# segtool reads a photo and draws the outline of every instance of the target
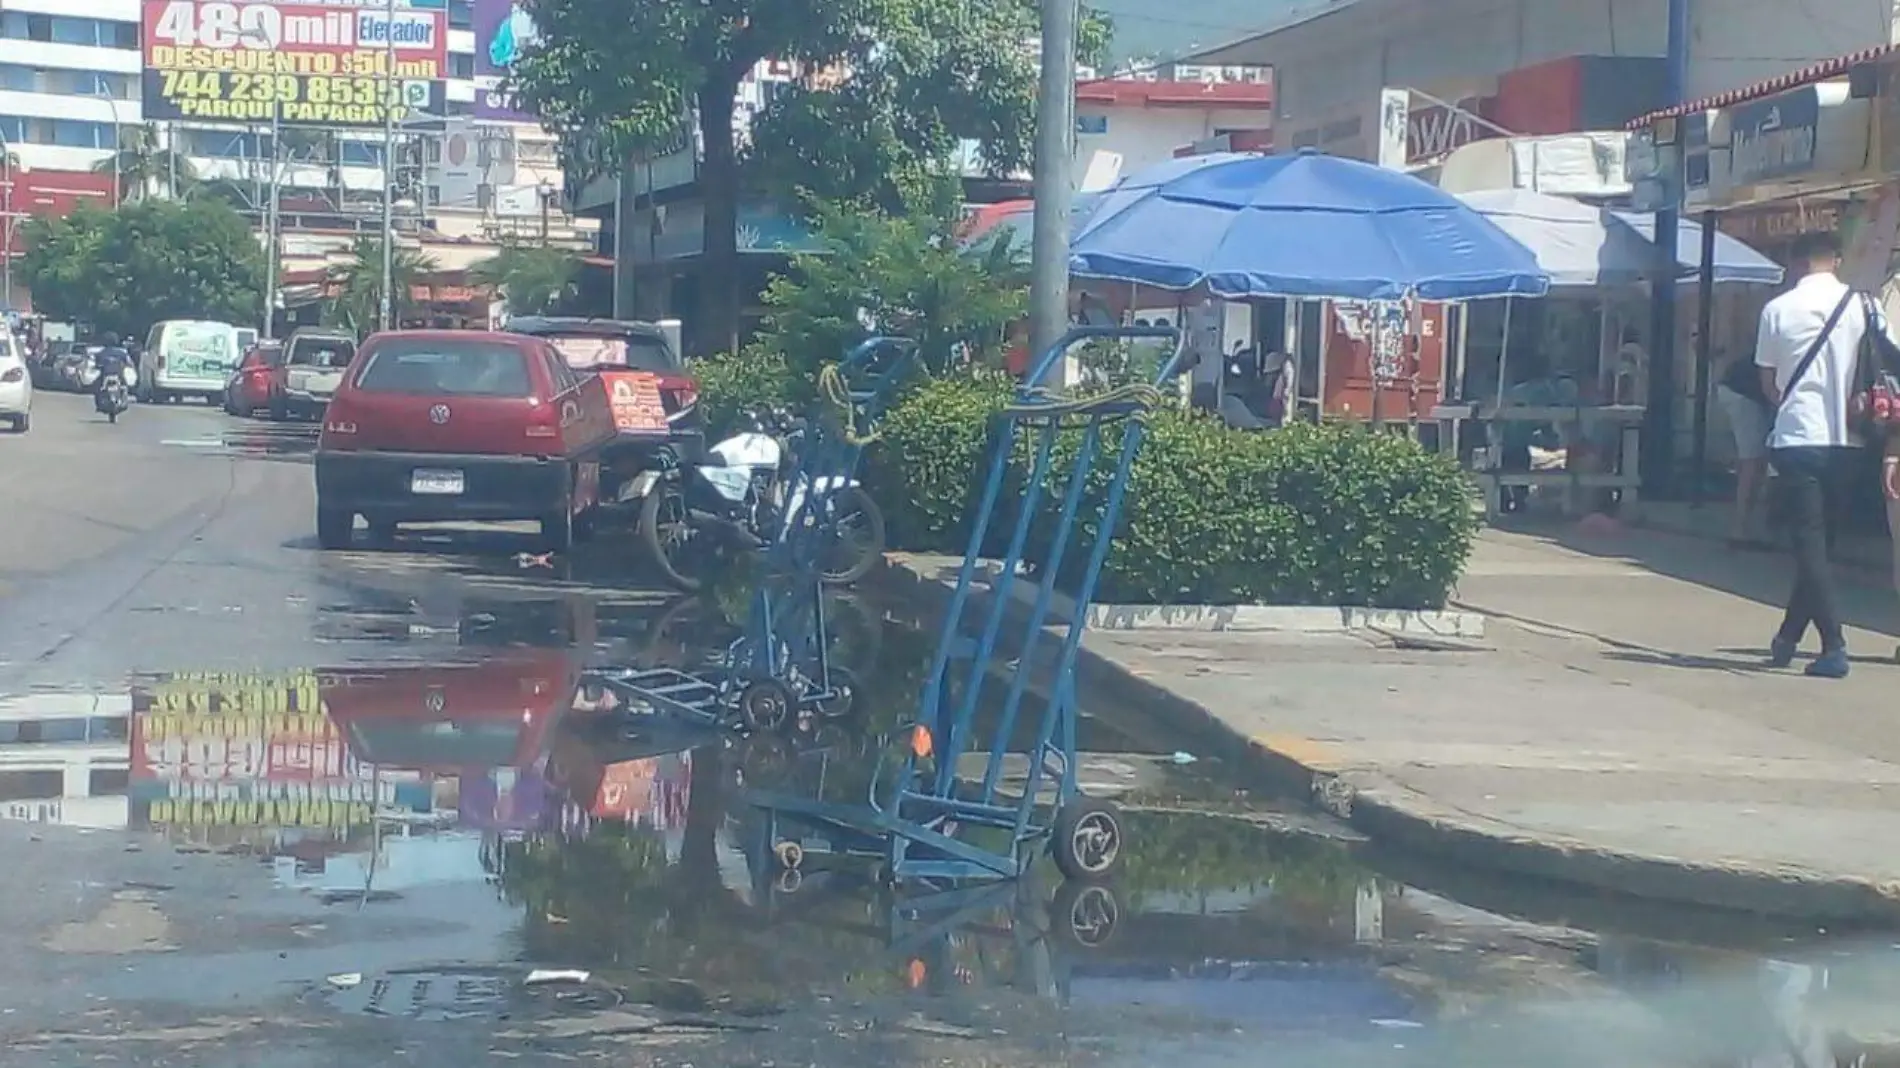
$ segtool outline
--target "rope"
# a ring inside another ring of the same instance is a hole
[[[830,408],[843,437],[848,444],[860,447],[874,443],[880,437],[876,430],[861,435],[856,428],[856,406],[847,382],[837,364],[826,364],[820,367],[817,383],[819,399]]]
[[[1043,387],[1036,387],[1002,410],[1005,415],[1020,417],[1056,417],[1092,414],[1101,409],[1133,405],[1135,409],[1130,418],[1141,419],[1150,410],[1159,406],[1162,397],[1158,387],[1141,382],[1117,387],[1106,392],[1075,397],[1060,394]]]

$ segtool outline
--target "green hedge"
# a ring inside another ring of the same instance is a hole
[[[1099,603],[1224,604],[1337,604],[1411,608],[1442,606],[1464,565],[1476,530],[1467,480],[1456,464],[1399,437],[1376,435],[1354,425],[1295,425],[1273,433],[1238,431],[1200,414],[1170,408],[1153,414],[1133,469],[1117,534],[1095,596]],[[1010,394],[1006,377],[980,374],[929,380],[915,386],[887,413],[861,473],[886,514],[891,549],[962,553],[987,466],[990,418]],[[809,392],[782,363],[740,369],[722,363],[701,368],[702,391],[711,412],[734,411],[755,403],[796,403]],[[987,552],[998,555],[1008,535],[1011,506],[1021,501],[1030,455],[1019,449]],[[1059,506],[1061,485],[1050,480],[1026,559],[1038,567],[1051,558],[1047,535]],[[1098,456],[1089,491],[1099,503],[1118,441],[1110,437]],[[1072,584],[1086,557],[1087,534],[1074,541],[1060,568],[1064,585]],[[1069,432],[1057,451],[1071,457],[1078,435]],[[1061,458],[1052,470],[1070,470]]]

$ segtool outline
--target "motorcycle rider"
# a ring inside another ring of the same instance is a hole
[[[126,371],[131,365],[131,354],[122,346],[118,335],[108,332],[102,338],[101,350],[93,357],[98,374],[94,387],[95,401],[103,397],[109,378],[116,376],[122,383],[126,383]]]

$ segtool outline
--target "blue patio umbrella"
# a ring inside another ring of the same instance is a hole
[[[1545,294],[1550,280],[1528,249],[1455,197],[1408,175],[1308,150],[1291,155],[1224,154],[1171,161],[1127,177],[1106,193],[1070,244],[1073,274],[1182,290],[1202,285],[1221,298],[1296,297],[1394,301],[1408,297],[1447,301]]]

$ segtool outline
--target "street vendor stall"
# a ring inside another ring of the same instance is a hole
[[[1621,309],[1647,306],[1647,286],[1660,275],[1675,283],[1694,282],[1696,262],[1659,257],[1645,219],[1566,198],[1512,189],[1464,193],[1459,198],[1528,248],[1552,280],[1551,292],[1537,302],[1508,299],[1468,320],[1459,399],[1436,407],[1441,449],[1482,434],[1486,448],[1473,455],[1491,514],[1521,504],[1533,487],[1562,490],[1567,511],[1583,510],[1599,492],[1618,493],[1625,513],[1635,510],[1640,479],[1640,433],[1645,411],[1647,362],[1638,332],[1621,324],[1631,318]],[[1774,285],[1780,281],[1781,269],[1735,239],[1717,235],[1716,278],[1722,284]],[[1682,245],[1699,251],[1702,235],[1692,222]]]
[[[1125,178],[1101,198],[1071,243],[1071,271],[1075,276],[1236,301],[1296,301],[1303,336],[1307,308],[1330,308],[1348,343],[1342,351],[1363,353],[1362,368],[1315,368],[1341,386],[1340,407],[1375,423],[1402,412],[1408,422],[1423,418],[1435,398],[1437,369],[1424,361],[1441,350],[1448,332],[1440,305],[1510,296],[1541,297],[1550,282],[1528,250],[1488,220],[1448,194],[1407,175],[1357,161],[1305,151],[1290,155],[1219,154],[1172,161]]]

